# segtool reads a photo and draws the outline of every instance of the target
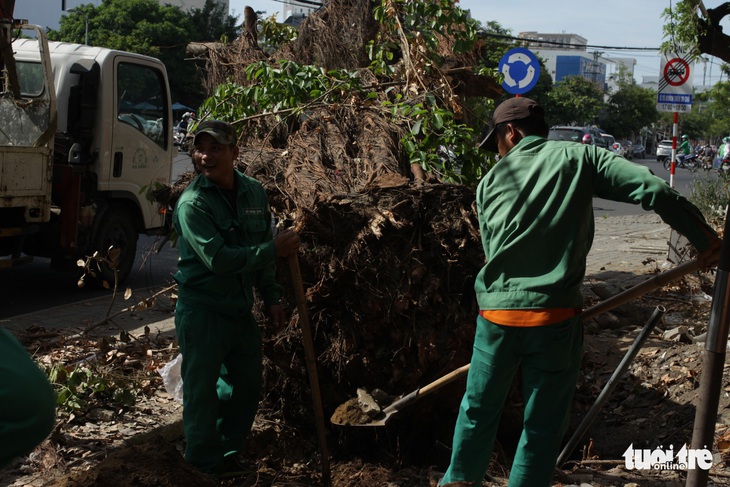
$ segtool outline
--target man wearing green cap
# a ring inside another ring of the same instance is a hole
[[[200,175],[185,189],[177,203],[173,218],[178,237],[179,256],[178,271],[174,277],[179,286],[175,317],[176,332],[182,358],[181,374],[183,381],[183,417],[186,440],[185,460],[205,472],[224,477],[242,473],[238,456],[254,421],[262,385],[262,340],[259,328],[252,315],[253,287],[257,289],[275,327],[279,328],[285,324],[285,313],[279,302],[283,289],[275,282],[276,257],[296,253],[301,242],[294,231],[282,231],[272,238],[271,215],[266,192],[260,183],[236,170],[234,165],[239,152],[235,133],[230,123],[214,120],[200,122],[194,133],[192,159]]]
[[[542,106],[530,99],[518,96],[501,103],[495,110],[483,145],[488,151],[500,153],[501,159],[480,182],[476,194],[476,205],[486,263],[476,278],[475,289],[479,308],[471,364],[455,427],[451,463],[439,485],[457,487],[480,486],[487,470],[504,402],[519,368],[524,405],[523,429],[510,471],[509,487],[549,487],[567,422],[582,355],[583,334],[581,314],[583,303],[581,288],[594,231],[593,196],[640,205],[659,214],[665,222],[681,233],[700,251],[700,264],[710,265],[722,243],[697,208],[646,169],[600,147],[573,142],[547,140],[548,127]]]
[[[692,153],[692,150],[689,138],[686,134],[681,136],[682,141],[680,145],[677,149],[677,162],[682,163],[686,157]]]

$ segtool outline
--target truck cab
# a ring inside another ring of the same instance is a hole
[[[75,263],[77,259],[114,248],[117,259],[112,269],[102,269],[103,278],[113,278],[115,269],[120,282],[128,275],[134,262],[138,234],[158,234],[165,225],[165,212],[146,195],[156,184],[169,185],[173,158],[177,150],[173,143],[172,114],[168,79],[164,65],[157,59],[136,54],[103,48],[59,42],[46,42],[40,30],[36,39],[14,38],[12,47],[23,103],[12,101],[15,113],[22,113],[29,102],[50,97],[55,98],[55,107],[50,110],[49,120],[56,126],[46,150],[51,156],[50,183],[46,188],[38,181],[38,194],[47,196],[50,208],[36,212],[43,215],[34,220],[26,215],[22,222],[16,217],[8,231],[2,212],[18,206],[7,199],[9,190],[23,183],[23,178],[5,179],[0,187],[0,253],[12,264],[34,256],[50,257],[56,263]],[[11,140],[0,139],[0,173],[8,169],[1,154],[26,144],[37,151],[37,142],[20,130]],[[12,233],[23,235],[20,239],[1,238]]]

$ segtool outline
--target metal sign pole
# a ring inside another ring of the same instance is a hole
[[[730,326],[730,313],[728,307],[730,300],[730,288],[728,284],[730,273],[730,245],[728,236],[730,231],[730,216],[726,210],[725,228],[724,233],[725,237],[722,247],[717,272],[703,360],[698,401],[694,423],[691,449],[713,449],[714,441],[715,425],[722,386],[723,371]],[[689,469],[686,482],[686,487],[702,487],[707,486],[710,471],[696,467]]]
[[[673,115],[673,126],[672,149],[671,155],[670,178],[670,187],[674,189],[674,179],[676,167],[677,147],[678,121],[678,112],[675,111]]]

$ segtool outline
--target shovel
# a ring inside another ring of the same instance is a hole
[[[432,392],[452,382],[466,374],[471,365],[467,364],[441,377],[427,385],[417,389],[393,402],[382,410],[377,416],[370,418],[365,422],[358,420],[353,421],[346,419],[347,415],[343,413],[353,403],[353,399],[339,406],[331,418],[331,423],[342,426],[385,426],[393,416],[406,407]]]
[[[322,484],[326,487],[331,486],[330,467],[330,462],[323,411],[322,400],[318,376],[316,357],[306,303],[306,299],[298,256],[294,252],[288,258],[299,316],[305,355],[305,359],[311,387],[315,421],[321,457]]]
[[[429,384],[410,393],[397,400],[381,410],[380,414],[372,418],[368,418],[363,422],[361,417],[354,421],[346,419],[351,416],[344,413],[353,406],[357,399],[352,399],[337,408],[331,418],[333,424],[343,426],[385,426],[390,419],[402,409],[428,394],[458,379],[467,375],[471,364],[467,364],[445,375]],[[656,275],[583,311],[581,315],[584,321],[622,305],[635,298],[664,286],[672,281],[701,269],[698,259],[694,259],[674,268]]]

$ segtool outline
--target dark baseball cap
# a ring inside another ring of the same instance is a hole
[[[195,130],[194,143],[198,136],[203,133],[206,133],[212,136],[218,143],[226,145],[236,145],[237,139],[235,131],[230,123],[218,120],[207,119],[199,123]]]
[[[497,126],[504,123],[533,118],[538,118],[544,121],[545,114],[543,109],[538,103],[531,99],[523,97],[515,97],[507,100],[498,105],[494,112],[488,125],[490,130],[486,137],[479,145],[490,152],[498,152],[496,137],[496,130]]]

